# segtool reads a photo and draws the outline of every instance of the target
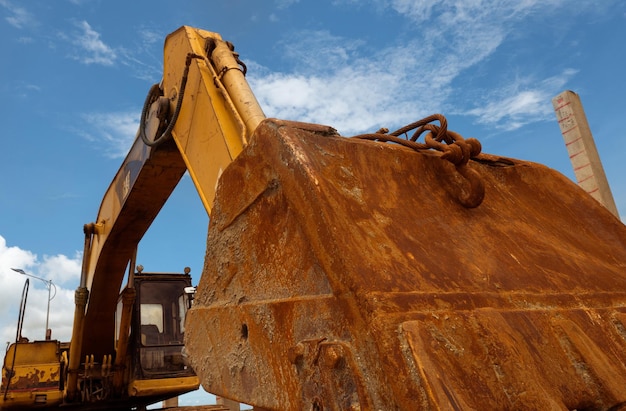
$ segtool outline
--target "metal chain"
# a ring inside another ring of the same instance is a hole
[[[433,150],[442,152],[441,158],[452,163],[456,169],[469,183],[469,190],[461,190],[457,196],[460,203],[467,208],[474,208],[480,205],[484,198],[484,185],[479,174],[468,165],[469,160],[479,155],[482,147],[479,141],[474,138],[465,139],[458,133],[448,130],[446,118],[441,114],[434,114],[403,127],[391,133],[386,129],[381,129],[375,133],[358,135],[351,138],[354,138],[382,142],[392,142],[410,148],[416,151]],[[424,143],[417,142],[418,137],[425,133]],[[413,130],[412,136],[408,134]],[[438,121],[439,125],[433,123]],[[401,138],[402,134],[406,138]]]

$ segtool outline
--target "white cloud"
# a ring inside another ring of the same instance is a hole
[[[511,21],[525,17],[532,13],[541,12],[548,13],[558,6],[562,5],[565,0],[473,0],[469,1],[447,0],[388,0],[382,2],[400,14],[404,15],[419,23],[423,22],[436,21],[440,29],[453,26],[469,22],[487,23],[488,19],[493,19],[492,24],[497,25],[502,21]],[[473,29],[470,27],[459,27],[459,29]],[[586,2],[582,0],[579,4]],[[499,18],[500,22],[494,19]]]
[[[417,100],[413,97],[436,86],[441,74],[432,71],[432,67],[417,58],[410,46],[385,49],[373,54],[362,53],[365,43],[359,40],[352,40],[334,36],[327,32],[305,32],[291,37],[291,41],[280,44],[286,57],[297,62],[293,73],[273,73],[253,63],[249,63],[250,73],[249,80],[259,102],[268,116],[331,125],[345,135],[374,131],[384,126],[391,127],[415,120],[417,115],[425,115],[427,106],[423,101]],[[433,81],[427,84],[414,78],[421,75],[431,75]],[[442,99],[430,100],[427,105],[439,105]]]
[[[98,65],[110,67],[121,65],[130,68],[129,73],[138,78],[152,83],[160,81],[162,74],[162,50],[161,45],[165,36],[154,29],[143,27],[136,28],[137,40],[132,48],[128,48],[119,46],[115,47],[108,44],[103,41],[100,34],[86,21],[74,22],[75,30],[71,33],[59,32],[57,36],[71,46],[68,57],[86,65]],[[158,49],[158,57],[151,52]],[[155,47],[158,42],[159,46]]]
[[[44,281],[24,276],[10,269],[12,268],[23,269],[26,273],[47,280],[52,280],[53,284],[50,305],[49,326],[53,331],[53,337],[66,341],[70,339],[74,308],[73,290],[78,284],[81,256],[79,252],[72,258],[61,255],[49,256],[39,259],[35,253],[15,246],[8,246],[4,237],[0,235],[0,337],[2,342],[13,342],[16,337],[18,314],[25,283],[28,278],[29,283],[22,335],[31,339],[43,339],[45,335],[45,325],[48,302],[48,290]]]
[[[425,21],[431,18],[435,6],[439,4],[446,3],[439,0],[423,0],[419,1],[409,0],[394,0],[389,2],[391,7],[399,13],[405,15],[406,15],[419,22]]]
[[[278,46],[281,50],[281,55],[296,65],[296,69],[319,75],[337,70],[337,68],[344,67],[350,63],[353,59],[359,58],[359,53],[361,48],[367,44],[362,40],[354,40],[334,35],[326,30],[304,30],[296,33],[291,33],[288,40],[281,42]]]
[[[11,14],[4,19],[11,25],[19,29],[27,28],[27,27],[37,23],[31,13],[24,8],[16,6],[7,0],[0,0],[0,6],[4,7]]]
[[[147,28],[143,28],[139,30],[139,36],[142,40],[143,44],[147,47],[151,46],[155,44],[161,44],[163,41],[163,37],[162,33],[158,32],[158,31]]]
[[[259,102],[268,116],[294,120],[327,124],[337,128],[343,135],[374,131],[390,122],[396,123],[409,114],[403,109],[397,107],[394,112],[382,110],[382,108],[393,104],[393,95],[387,91],[398,91],[399,84],[394,75],[364,70],[352,71],[345,69],[337,72],[325,78],[320,77],[277,73],[261,78],[252,78],[251,82]]]
[[[275,4],[276,4],[278,9],[284,9],[289,7],[294,4],[299,3],[300,0],[275,0]]]
[[[488,94],[485,105],[467,111],[463,114],[476,116],[479,123],[493,126],[508,131],[517,129],[529,123],[554,118],[553,109],[551,103],[551,99],[560,92],[569,79],[577,73],[572,69],[566,69],[560,75],[551,77],[540,81],[530,78],[519,79],[506,87],[494,90]]]
[[[53,281],[53,282],[62,284],[68,282],[72,282],[78,284],[80,277],[82,254],[78,250],[72,258],[61,254],[50,256],[45,255],[42,262],[39,265],[38,271],[42,277]]]
[[[368,44],[338,37],[326,32],[306,32],[299,36],[292,36],[291,42],[283,44],[284,55],[298,62],[293,73],[267,73],[261,68],[251,65],[250,82],[261,105],[269,116],[334,125],[343,135],[374,131],[381,127],[399,127],[440,110],[451,92],[451,84],[461,71],[481,60],[497,46],[499,37],[495,35],[487,35],[482,47],[464,48],[460,46],[458,51],[441,52],[435,44],[419,39],[404,45],[391,46],[373,53],[364,49]]]
[[[78,52],[72,55],[73,58],[84,64],[98,64],[106,66],[110,66],[114,65],[117,59],[117,54],[115,50],[103,42],[100,38],[100,34],[96,31],[86,21],[82,21],[75,24],[80,31],[69,37],[71,43],[79,48]],[[66,36],[61,36],[66,38]]]
[[[43,89],[41,87],[35,84],[29,83],[22,81],[16,81],[14,85],[14,95],[21,98],[27,98],[31,96],[36,93],[40,93]]]
[[[496,52],[518,26],[539,15],[542,19],[562,5],[563,0],[477,0],[461,2],[450,0],[437,1],[397,0],[389,1],[371,0],[380,6],[390,7],[418,25],[409,42],[389,45],[384,49],[372,50],[365,42],[338,37],[326,31],[290,33],[290,38],[279,45],[281,54],[296,66],[291,72],[268,72],[250,63],[250,82],[261,105],[269,116],[335,125],[343,135],[369,131],[384,126],[391,128],[402,126],[421,117],[438,111],[459,112],[477,117],[480,123],[487,123],[496,118],[502,122],[511,122],[500,126],[505,129],[514,129],[533,121],[540,121],[546,118],[552,91],[563,85],[572,76],[570,71],[558,76],[533,80],[549,89],[545,90],[518,82],[516,89],[499,90],[496,86],[479,92],[492,98],[483,102],[483,107],[457,108],[458,100],[450,98],[455,94],[455,80],[466,70],[482,63]],[[590,6],[592,1],[582,1],[579,12]]]
[[[88,139],[104,146],[108,156],[114,158],[122,158],[126,155],[136,136],[139,124],[139,112],[131,111],[125,112],[103,113],[94,113],[84,114],[82,117],[86,123],[86,127],[82,130],[76,132]]]
[[[536,89],[521,91],[497,101],[492,101],[486,106],[481,108],[470,110],[468,114],[479,116],[479,122],[485,124],[494,124],[497,128],[503,119],[509,119],[504,124],[505,129],[512,130],[519,128],[527,122],[537,119],[537,116],[544,118],[546,114],[547,102],[549,97],[545,91]]]
[[[14,246],[8,247],[6,241],[1,235],[0,237],[0,266],[3,270],[6,268],[18,268],[25,269],[34,266],[37,258],[36,255],[29,251],[20,249],[20,248]],[[4,300],[0,299],[0,304],[4,304]],[[9,271],[3,274],[11,274]]]

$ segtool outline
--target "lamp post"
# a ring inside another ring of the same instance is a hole
[[[51,330],[47,327],[49,327],[49,322],[50,302],[56,295],[57,291],[56,287],[51,280],[47,280],[43,278],[30,274],[26,273],[23,269],[10,268],[14,271],[18,273],[44,282],[48,290],[48,298],[46,318],[45,333],[45,339],[50,341],[51,337]],[[55,294],[51,296],[51,290],[53,286],[55,290]]]

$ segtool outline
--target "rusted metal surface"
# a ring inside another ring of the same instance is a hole
[[[0,410],[9,409],[16,409],[21,410],[33,407],[54,406],[59,404],[62,399],[61,381],[62,373],[60,358],[61,345],[58,341],[52,340],[45,341],[21,342],[11,344],[6,353],[3,369],[0,402]]]
[[[404,127],[391,133],[386,129],[381,129],[377,133],[354,136],[353,138],[385,142],[393,142],[418,151],[433,149],[442,152],[441,159],[448,161],[454,165],[458,173],[467,180],[467,187],[459,187],[457,197],[460,203],[466,207],[473,208],[480,205],[484,197],[484,185],[479,175],[468,164],[469,160],[478,156],[482,149],[480,142],[474,138],[465,139],[459,134],[447,129],[447,119],[442,114],[434,114]],[[425,133],[425,143],[418,143],[418,138]],[[404,139],[400,138],[401,135],[406,135]],[[436,120],[440,125],[435,124]],[[409,132],[413,133],[409,137]]]
[[[14,390],[18,391],[25,390],[50,389],[48,388],[58,389],[60,381],[59,342],[50,340],[52,341],[36,341],[32,343],[20,343],[12,344],[7,351],[5,358],[4,374],[2,380],[2,392],[4,393],[8,381],[9,385],[9,391]],[[12,368],[13,373],[9,379],[7,374]],[[14,351],[16,354],[14,358]]]
[[[192,364],[208,392],[272,410],[459,409],[610,409],[626,402],[626,230],[623,224],[574,184],[556,172],[536,164],[482,154],[467,163],[484,184],[484,201],[473,209],[458,203],[458,187],[467,182],[439,152],[417,152],[400,146],[338,137],[328,128],[272,120],[262,123],[249,145],[222,175],[210,224],[205,267],[194,306],[187,317],[186,345]]]

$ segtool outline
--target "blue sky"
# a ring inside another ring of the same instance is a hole
[[[267,116],[332,125],[345,135],[374,131],[382,127],[394,129],[438,111],[447,116],[450,129],[481,140],[485,152],[542,163],[574,178],[550,99],[568,88],[580,95],[620,213],[626,215],[625,161],[626,141],[622,120],[626,116],[624,68],[626,61],[626,3],[618,0],[589,1],[585,0],[333,0],[232,0],[226,1],[0,0],[0,118],[2,126],[0,164],[0,330],[1,341],[13,341],[23,277],[10,270],[11,266],[53,281],[58,286],[49,321],[55,338],[69,339],[73,310],[73,292],[78,282],[83,241],[82,225],[94,220],[103,195],[135,136],[140,110],[149,87],[160,80],[164,36],[185,24],[219,33],[233,43],[249,69],[248,79]],[[196,283],[202,268],[208,219],[188,178],[184,179],[140,246],[138,261],[149,271],[179,271],[190,265]],[[44,282],[32,281],[24,334],[35,339],[43,336],[47,295]]]

